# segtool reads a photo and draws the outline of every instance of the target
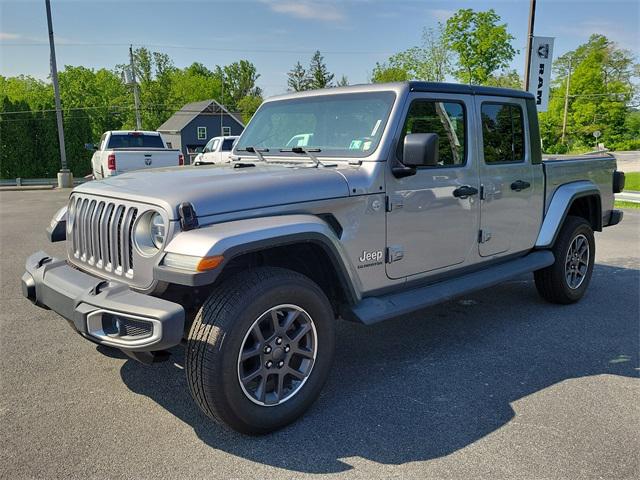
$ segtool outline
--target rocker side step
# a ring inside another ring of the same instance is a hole
[[[400,292],[396,292],[376,297],[368,297],[363,299],[350,310],[348,317],[352,319],[368,325],[410,313],[454,298],[475,291],[490,287],[525,273],[529,273],[549,266],[554,263],[554,256],[552,252],[547,250],[533,252],[523,257],[450,279]]]

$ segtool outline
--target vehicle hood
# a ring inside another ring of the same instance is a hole
[[[75,192],[153,204],[163,207],[173,219],[178,219],[177,208],[184,201],[192,204],[198,217],[251,209],[349,196],[349,186],[344,176],[335,169],[310,167],[306,165],[290,166],[274,164],[258,165],[252,167],[238,168],[228,165],[192,166],[151,169],[130,172],[117,176],[85,183],[75,188]]]

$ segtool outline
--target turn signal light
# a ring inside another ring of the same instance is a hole
[[[212,256],[210,257],[203,257],[199,262],[196,268],[196,270],[201,272],[217,268],[221,264],[223,260],[223,256]]]
[[[184,164],[184,156],[181,152],[181,154],[179,154],[179,166],[183,166]]]

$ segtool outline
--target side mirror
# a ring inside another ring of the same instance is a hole
[[[92,143],[86,143],[85,145],[85,149],[90,151],[94,151],[98,150],[98,145],[96,145]]]
[[[403,152],[403,164],[409,167],[430,166],[437,166],[439,158],[439,152],[438,148],[439,142],[439,138],[437,134],[433,133],[414,133],[412,134],[407,134],[404,139]]]

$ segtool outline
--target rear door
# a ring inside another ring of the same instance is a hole
[[[387,232],[388,262],[386,268],[388,277],[395,279],[458,265],[476,254],[479,209],[478,204],[479,178],[469,123],[473,109],[472,97],[452,94],[446,95],[416,92],[410,95],[396,151],[390,165],[402,161],[402,148],[405,135],[412,133],[436,133],[439,137],[439,163],[435,166],[418,168],[415,175],[397,179],[389,170],[387,182],[388,199]],[[470,190],[470,195],[460,195],[461,189]]]
[[[525,99],[476,96],[477,122],[481,126],[480,137],[480,176],[482,195],[480,219],[479,254],[484,257],[491,256],[502,256],[530,249],[536,237],[540,214],[535,204],[535,195],[543,195],[536,188],[531,161],[528,126]]]

